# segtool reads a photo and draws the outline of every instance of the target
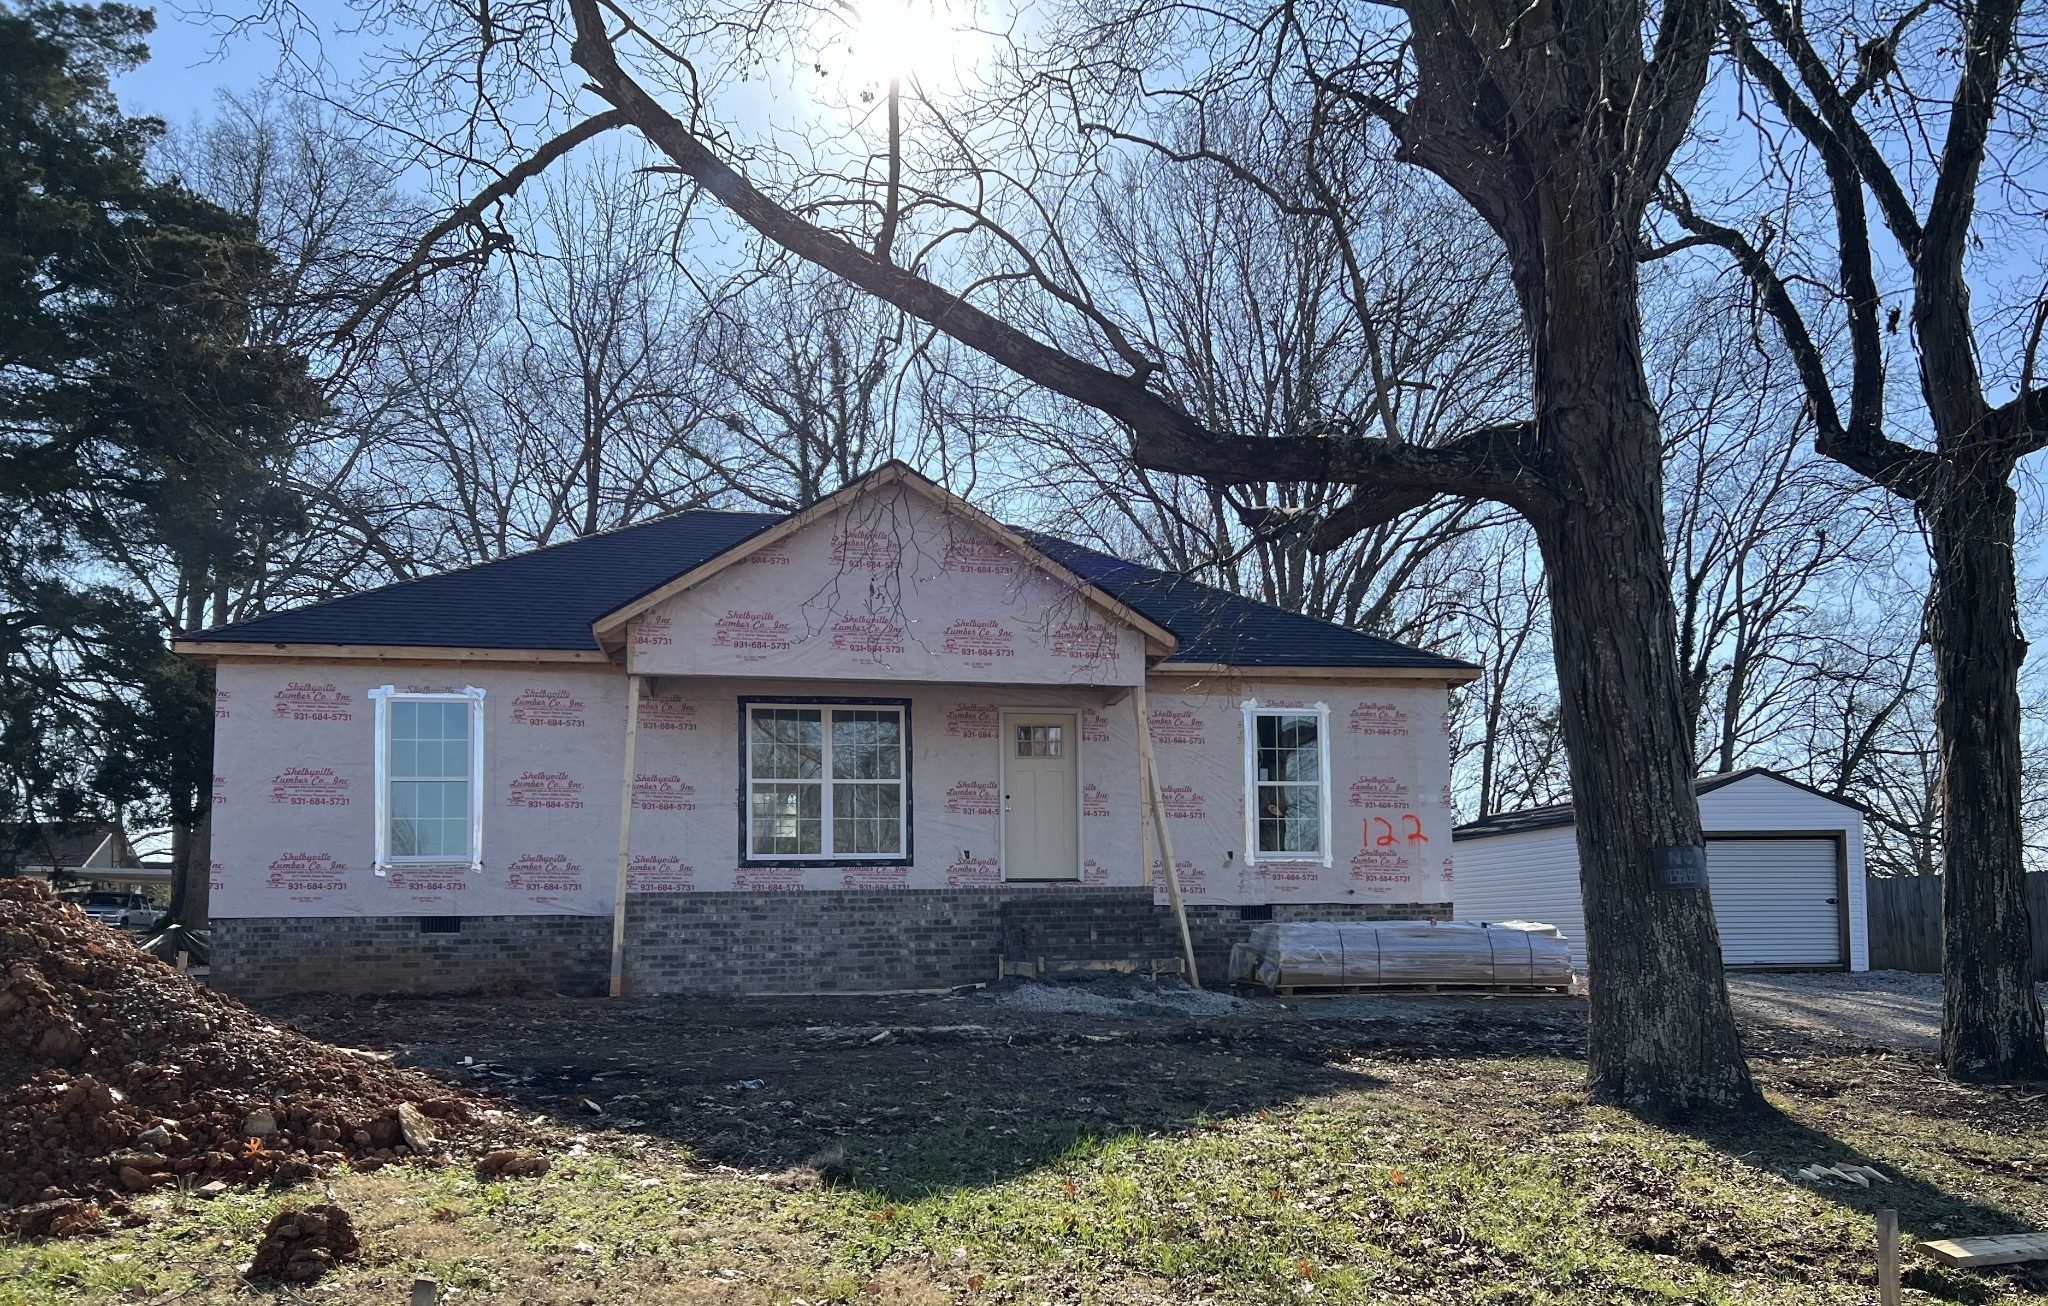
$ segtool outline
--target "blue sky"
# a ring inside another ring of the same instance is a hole
[[[278,66],[275,44],[261,36],[242,38],[223,44],[216,30],[203,19],[165,3],[155,7],[158,27],[150,41],[151,59],[141,67],[117,80],[115,89],[126,112],[159,116],[175,126],[187,124],[195,115],[209,113],[219,90],[247,91],[259,85]]]

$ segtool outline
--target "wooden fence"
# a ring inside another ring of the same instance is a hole
[[[1937,876],[1868,877],[1867,881],[1870,961],[1873,968],[1938,974],[1941,967],[1941,879]],[[2048,872],[2026,875],[2032,925],[2036,977],[2048,981]]]

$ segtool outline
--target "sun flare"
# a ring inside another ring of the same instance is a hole
[[[976,55],[964,8],[941,0],[855,0],[846,7],[847,25],[842,48],[850,78],[861,83],[885,83],[897,77],[930,90],[957,83]]]

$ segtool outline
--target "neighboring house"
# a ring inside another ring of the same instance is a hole
[[[168,883],[168,875],[154,877],[141,861],[124,828],[118,822],[13,824],[0,826],[0,862],[11,874],[74,880],[108,888],[149,888]]]
[[[579,990],[607,981],[616,939],[631,992],[924,989],[996,977],[999,959],[1177,957],[1168,878],[1146,810],[1156,801],[1202,965],[1219,981],[1228,947],[1258,919],[1439,917],[1448,913],[1451,827],[1445,695],[1477,669],[1000,524],[898,463],[795,515],[686,512],[491,563],[199,633],[177,646],[219,670],[212,883],[213,982],[236,992],[461,988],[515,981]],[[1156,792],[1140,776],[1147,753],[1157,760]]]
[[[1701,778],[1696,787],[1706,842],[1708,884],[1726,964],[1731,968],[1869,970],[1862,808],[1762,767]],[[1527,919],[1556,924],[1566,933],[1579,968],[1586,964],[1579,858],[1571,805],[1564,804],[1491,815],[1455,831],[1455,909],[1461,920]]]

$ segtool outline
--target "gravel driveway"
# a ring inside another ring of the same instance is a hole
[[[1860,1042],[1908,1051],[1938,1050],[1942,1008],[1941,977],[1897,971],[1873,971],[1865,973],[1729,974],[1728,983],[1738,1014],[1746,1023],[1760,1028],[1790,1031],[1838,1041]],[[2038,988],[2048,1002],[2048,984]]]

